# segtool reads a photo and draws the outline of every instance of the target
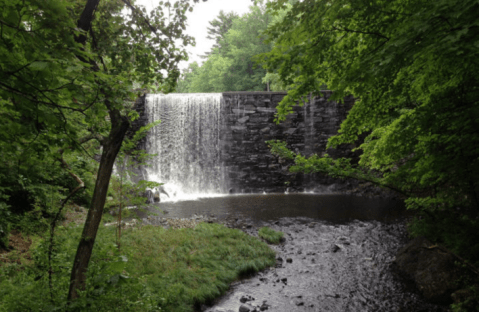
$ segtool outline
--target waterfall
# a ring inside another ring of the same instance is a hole
[[[220,158],[221,154],[219,140],[221,128],[221,117],[222,94],[216,94],[147,94],[145,111],[150,123],[161,119],[161,124],[153,128],[147,136],[146,151],[150,154],[157,154],[149,164],[147,170],[148,180],[165,183],[165,188],[170,195],[170,199],[195,199],[199,197],[210,196],[217,194],[223,194],[227,192],[226,188],[224,168]]]

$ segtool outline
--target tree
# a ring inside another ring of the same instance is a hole
[[[208,35],[207,39],[215,40],[215,43],[212,48],[212,51],[216,49],[218,53],[224,56],[224,53],[228,50],[228,46],[226,40],[225,42],[225,37],[227,33],[232,26],[234,21],[240,17],[234,12],[225,13],[221,10],[217,18],[209,22],[210,26],[212,26],[207,28]],[[206,52],[203,58],[207,58],[213,52]]]
[[[232,27],[225,38],[229,48],[227,55],[232,61],[231,67],[226,74],[226,83],[227,91],[256,91],[265,90],[265,85],[261,82],[262,78],[265,74],[265,70],[255,64],[252,57],[260,53],[268,52],[271,48],[271,45],[265,42],[265,37],[262,33],[267,27],[270,21],[270,15],[266,12],[265,7],[262,3],[258,3],[258,5],[250,6],[250,11],[239,19],[234,22]]]
[[[290,152],[284,144],[273,144],[273,151],[296,160],[294,170],[306,172],[322,171],[337,176],[350,176],[371,181],[381,186],[394,188],[407,196],[407,207],[423,211],[426,217],[438,223],[438,218],[448,218],[450,224],[457,223],[459,232],[478,228],[476,218],[479,213],[479,184],[477,177],[479,170],[479,86],[477,75],[479,69],[477,45],[479,41],[478,2],[470,0],[458,2],[449,0],[431,1],[349,1],[306,0],[294,3],[281,22],[273,25],[267,31],[270,40],[275,40],[273,49],[259,58],[270,73],[277,70],[284,84],[294,86],[278,107],[277,121],[283,120],[300,97],[311,92],[317,94],[324,83],[333,91],[333,99],[341,100],[345,95],[355,95],[356,103],[341,126],[340,133],[329,140],[328,148],[332,148],[344,143],[354,143],[362,134],[366,138],[358,148],[362,153],[359,164],[354,164],[348,159],[332,159],[327,155],[307,158]],[[281,0],[267,4],[272,15],[287,9],[287,1]],[[439,231],[435,231],[442,241],[448,240]],[[463,248],[463,252],[472,253],[478,251],[467,250]]]
[[[198,74],[199,68],[200,68],[197,62],[196,61],[191,63],[190,63],[186,69],[183,69],[181,74],[178,80],[176,91],[178,93],[191,93],[190,88],[192,82]]]
[[[177,63],[186,57],[186,52],[177,47],[174,39],[179,38],[184,46],[192,43],[192,38],[183,34],[187,11],[193,9],[187,0],[166,3],[152,11],[148,18],[144,9],[133,5],[129,0],[88,0],[86,4],[76,1],[2,0],[0,51],[0,114],[3,130],[0,140],[3,156],[9,156],[8,160],[18,164],[18,178],[23,179],[21,172],[27,172],[41,170],[42,174],[37,179],[37,186],[50,180],[54,177],[43,168],[51,159],[57,159],[64,165],[64,156],[83,150],[85,144],[97,139],[102,147],[102,155],[89,210],[73,266],[68,300],[73,300],[78,297],[78,291],[85,287],[85,275],[101,218],[113,165],[131,121],[137,116],[133,109],[133,102],[137,95],[132,88],[135,81],[143,87],[159,86],[160,91],[169,92],[173,89],[179,74]],[[9,178],[4,165],[0,175],[2,180],[1,199],[8,200],[12,191],[6,182]],[[125,8],[130,9],[127,16],[120,12]],[[21,163],[29,166],[23,170]]]
[[[185,73],[182,79],[179,83],[182,87],[182,92],[213,92],[236,91],[254,91],[265,90],[266,86],[262,81],[262,77],[266,74],[265,70],[255,64],[251,57],[270,50],[272,45],[265,43],[262,33],[267,27],[270,21],[270,17],[265,11],[266,7],[263,5],[263,1],[258,1],[258,5],[250,6],[250,12],[238,18],[234,19],[231,27],[219,42],[220,48],[213,48],[207,59],[201,67],[195,69],[194,74]]]

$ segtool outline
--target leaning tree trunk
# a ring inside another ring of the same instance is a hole
[[[106,103],[109,110],[112,127],[108,137],[103,140],[103,149],[98,173],[91,204],[85,223],[71,272],[70,286],[68,296],[68,302],[78,298],[78,290],[83,290],[85,286],[87,269],[102,216],[110,179],[116,157],[120,149],[126,132],[130,124],[127,118],[121,115],[119,111],[115,109],[112,110],[110,106]]]

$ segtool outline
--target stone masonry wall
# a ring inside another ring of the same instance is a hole
[[[265,141],[272,139],[286,141],[289,148],[304,155],[319,154],[324,153],[328,138],[337,133],[341,123],[354,103],[354,98],[346,98],[343,104],[327,100],[331,95],[331,91],[325,91],[322,97],[305,98],[303,107],[297,106],[293,107],[293,113],[287,116],[287,120],[277,125],[274,120],[277,105],[285,96],[287,92],[229,92],[223,93],[224,105],[222,110],[223,118],[223,130],[220,137],[220,144],[226,170],[227,179],[232,193],[242,193],[300,191],[309,190],[321,191],[321,188],[333,186],[340,189],[349,188],[350,181],[330,178],[321,174],[307,175],[290,173],[288,169],[291,163],[272,155]],[[329,150],[328,153],[334,156],[350,156],[350,146],[344,146],[337,150]]]

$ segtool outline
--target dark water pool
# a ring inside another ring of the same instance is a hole
[[[213,215],[220,219],[235,217],[249,219],[254,222],[273,221],[285,217],[306,217],[331,222],[342,223],[354,220],[375,220],[383,222],[394,222],[405,215],[404,203],[397,201],[392,201],[387,199],[342,195],[293,194],[250,194],[246,195],[236,195],[208,198],[203,198],[196,200],[172,202],[163,202],[159,204],[160,209],[166,211],[166,217],[186,218],[194,214]]]

